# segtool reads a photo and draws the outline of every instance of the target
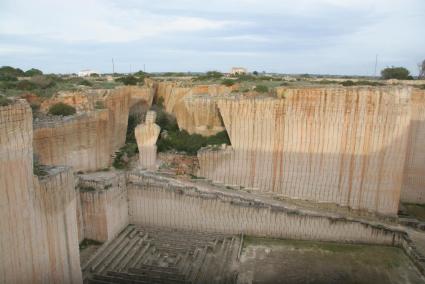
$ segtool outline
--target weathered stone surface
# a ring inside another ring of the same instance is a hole
[[[410,120],[410,88],[350,88],[284,89],[280,95],[283,99],[247,99],[239,98],[219,99],[217,104],[233,146],[223,150],[203,150],[198,153],[200,165],[200,176],[206,177],[216,182],[242,186],[290,198],[337,204],[355,209],[360,209],[383,214],[396,214],[398,208]]]
[[[76,223],[76,207],[73,175],[71,169],[64,167],[49,169],[48,175],[39,180],[33,177],[32,114],[29,105],[23,101],[19,101],[9,106],[0,107],[0,213],[0,245],[1,249],[0,264],[0,283],[82,283],[78,247],[78,239]]]
[[[401,197],[401,200],[405,202],[425,204],[425,153],[424,149],[425,141],[425,91],[415,89],[412,94],[411,107],[411,120],[408,141],[407,153],[405,165],[404,180]]]
[[[51,165],[68,165],[73,167],[75,171],[93,171],[109,167],[111,163],[111,155],[113,152],[112,134],[110,122],[110,115],[107,109],[93,112],[81,114],[71,117],[61,118],[50,121],[41,121],[34,124],[34,150],[42,164]]]
[[[79,230],[83,232],[83,238],[104,242],[113,239],[122,229],[128,225],[128,208],[126,183],[125,174],[118,172],[98,172],[92,174],[80,175],[78,183],[79,194],[81,205],[82,224]]]
[[[231,93],[234,87],[229,87],[221,85],[201,85],[190,87],[182,87],[174,82],[162,82],[158,84],[157,98],[162,100],[166,111],[172,114],[176,117],[179,128],[187,131],[191,134],[195,133],[207,136],[213,135],[224,130],[223,124],[214,100],[207,99],[213,97],[227,95]]]
[[[123,87],[110,91],[104,91],[101,95],[101,100],[104,105],[105,109],[96,110],[80,113],[74,116],[68,117],[47,119],[36,121],[34,125],[34,149],[42,164],[51,165],[68,165],[73,167],[75,171],[91,171],[98,170],[109,167],[112,162],[111,155],[122,147],[125,143],[130,103],[130,99],[131,89]]]
[[[138,125],[135,129],[135,136],[137,141],[139,152],[139,163],[141,168],[148,169],[154,169],[156,165],[156,157],[157,151],[156,142],[159,136],[160,132],[160,127],[155,123],[156,119],[156,113],[153,111],[148,111],[146,117],[145,123]]]
[[[176,228],[206,232],[216,232],[232,234],[238,234],[243,233],[249,235],[279,238],[366,243],[372,243],[392,245],[400,244],[403,233],[391,230],[381,226],[376,226],[371,223],[352,220],[344,218],[284,207],[280,202],[267,202],[248,195],[187,184],[169,178],[161,177],[146,173],[130,173],[128,177],[128,188],[130,223],[132,224]]]

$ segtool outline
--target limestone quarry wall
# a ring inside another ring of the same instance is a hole
[[[409,134],[406,160],[405,164],[404,181],[402,190],[401,199],[404,202],[425,204],[425,146],[425,91],[415,89],[412,94],[411,105],[411,122]]]
[[[247,187],[284,197],[336,204],[383,214],[396,214],[398,209],[410,120],[410,88],[347,88],[287,89],[282,91],[280,95],[281,99],[243,99],[239,98],[219,99],[217,104],[233,146],[223,150],[207,149],[199,152],[200,176],[206,177],[216,182]]]
[[[153,100],[155,93],[155,88],[151,87],[144,86],[144,87],[129,86],[130,90],[130,107],[129,114],[136,117],[141,120],[145,117],[146,113],[152,105]]]
[[[116,139],[112,136],[110,114],[107,110],[96,111],[69,117],[47,121],[38,122],[34,124],[34,150],[38,157],[41,164],[48,165],[68,165],[73,167],[75,171],[93,171],[109,167],[111,163],[111,155],[113,152],[113,145],[112,140]]]
[[[130,108],[130,95],[131,89],[125,87],[121,88],[118,88],[113,91],[106,97],[105,102],[105,106],[109,111],[109,124],[111,132],[110,136],[112,148],[114,152],[119,150],[125,143],[129,112]]]
[[[34,248],[39,256],[34,259],[34,265],[38,262],[42,268],[39,275],[40,283],[81,283],[81,275],[77,221],[76,213],[77,207],[77,199],[75,193],[75,189],[74,176],[72,170],[68,167],[61,167],[52,169],[48,176],[35,181],[34,211],[29,214],[34,214],[36,219],[33,225],[33,236]],[[29,283],[38,283],[38,281],[32,281]]]
[[[285,208],[277,205],[262,202],[254,198],[244,199],[237,195],[227,194],[219,192],[204,191],[200,188],[187,186],[178,182],[152,175],[132,173],[128,178],[128,188],[130,223],[141,225],[150,225],[210,232],[217,232],[233,234],[243,233],[247,235],[294,239],[368,243],[399,245],[402,234],[387,229],[358,221],[354,221],[336,217],[322,216]]]
[[[159,82],[157,92],[157,99],[162,98],[164,107],[167,112],[172,114],[176,117],[179,128],[187,131],[191,134],[195,133],[207,136],[213,135],[224,130],[224,128],[215,100],[211,100],[207,98],[230,94],[234,88],[221,85],[201,85],[189,87],[182,87],[173,82]]]
[[[128,225],[128,210],[126,181],[124,173],[116,173],[100,172],[92,174],[80,176],[78,185],[78,189],[80,197],[82,222],[79,230],[84,233],[81,239],[89,239],[103,242],[111,240],[118,235],[119,232]]]
[[[48,176],[40,180],[33,177],[32,118],[31,110],[28,104],[21,100],[9,106],[0,107],[0,174],[0,221],[0,245],[1,249],[0,264],[0,283],[81,283],[82,279],[81,275],[76,226],[74,185],[72,173],[69,168],[63,168],[50,171]]]

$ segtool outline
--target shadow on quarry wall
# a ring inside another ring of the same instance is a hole
[[[216,149],[206,148],[198,152],[198,158],[200,165],[199,176],[208,178],[216,183],[234,186],[240,186],[289,198],[307,200],[319,202],[334,203],[352,208],[393,215],[397,214],[401,187],[403,180],[405,135],[401,134],[388,145],[377,152],[372,152],[367,154],[311,153],[234,149],[230,147],[223,149]],[[347,144],[347,148],[351,147]]]

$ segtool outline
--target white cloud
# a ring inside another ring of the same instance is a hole
[[[23,54],[27,55],[32,54],[40,54],[48,52],[45,49],[31,46],[24,45],[10,44],[0,44],[0,56],[10,55],[15,54]]]
[[[67,1],[41,0],[34,3],[24,3],[28,1],[16,0],[0,13],[0,35],[34,35],[52,39],[58,39],[71,42],[85,41],[104,42],[125,42],[137,40],[151,36],[162,35],[167,33],[194,32],[208,30],[218,30],[237,25],[244,24],[239,22],[230,20],[213,20],[201,17],[185,16],[165,16],[153,13],[145,9],[138,9],[122,8],[109,1],[94,0],[90,1]]]

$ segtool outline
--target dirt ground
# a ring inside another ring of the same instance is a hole
[[[238,283],[360,283],[425,283],[424,279],[414,265],[401,249],[392,247],[357,245],[296,241],[277,240],[246,237],[240,261]]]

